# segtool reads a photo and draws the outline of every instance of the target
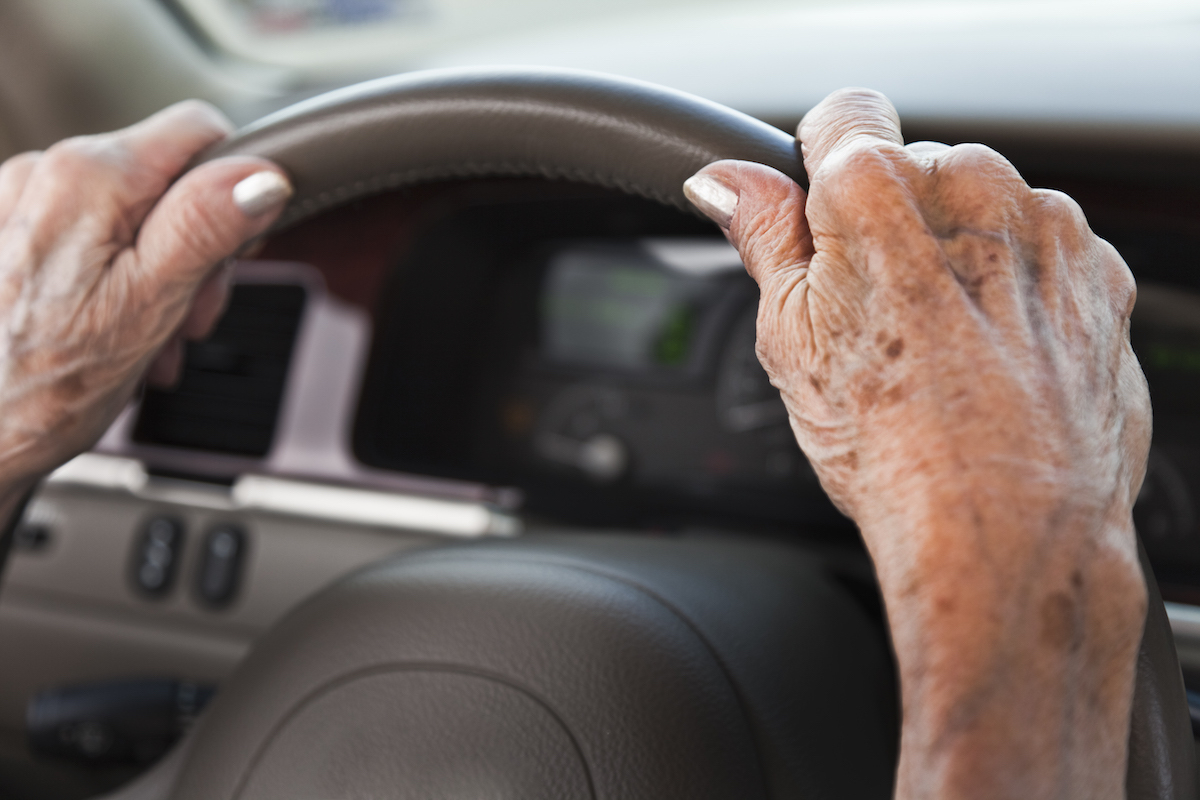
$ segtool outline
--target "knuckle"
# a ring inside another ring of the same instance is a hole
[[[930,222],[942,236],[963,228],[1000,234],[1020,227],[1021,213],[1030,189],[1010,162],[991,148],[977,144],[960,144],[949,148],[934,157],[930,165],[929,202],[933,212]]]
[[[1031,192],[1036,209],[1048,217],[1061,223],[1078,227],[1087,227],[1086,218],[1082,209],[1076,201],[1068,195],[1060,191],[1049,189],[1036,189]]]
[[[941,194],[960,198],[962,205],[969,206],[1017,201],[1029,192],[1028,186],[1013,165],[999,153],[982,144],[957,144],[935,157],[934,166],[937,184]]]
[[[202,100],[193,98],[182,101],[175,105],[174,109],[181,119],[199,129],[210,130],[220,134],[228,132],[230,126],[222,113],[212,104]]]
[[[876,90],[862,87],[846,87],[834,91],[828,95],[826,102],[833,104],[846,104],[859,105],[866,104],[875,105],[890,104],[885,95]]]
[[[12,156],[7,160],[0,164],[0,174],[21,172],[32,169],[41,159],[43,154],[41,151],[28,151]]]
[[[816,177],[828,181],[842,183],[866,181],[873,182],[894,180],[899,174],[899,162],[907,157],[899,146],[872,137],[854,137],[829,155],[822,164]]]
[[[924,140],[912,142],[905,146],[905,150],[916,159],[927,164],[936,162],[936,160],[952,149],[950,145],[940,142]]]
[[[1015,167],[1002,155],[986,145],[975,143],[961,143],[951,147],[939,157],[939,170],[945,172],[962,172],[974,175],[981,175],[1007,181],[1021,179]]]
[[[864,172],[877,171],[891,172],[894,168],[897,148],[893,145],[870,137],[852,137],[839,151],[836,158],[831,161],[835,168]]]
[[[64,181],[74,187],[76,182],[102,180],[111,181],[114,175],[112,147],[99,137],[76,137],[61,141],[48,149],[41,157],[39,167],[51,180]]]
[[[232,123],[212,104],[196,99],[189,99],[174,104],[154,115],[128,128],[115,132],[114,136],[122,139],[147,140],[189,140],[198,138],[212,140],[218,139],[232,131]]]
[[[1092,232],[1082,209],[1077,202],[1062,192],[1046,189],[1031,190],[1031,201],[1026,217],[1031,235],[1046,246],[1077,253],[1094,252],[1094,245],[1099,239]]]
[[[894,108],[886,96],[875,90],[856,87],[849,87],[832,92],[807,114],[801,122],[800,129],[801,136],[824,138],[834,143],[849,129],[862,129],[889,139],[900,125]]]
[[[1056,238],[1066,247],[1077,250],[1095,252],[1096,243],[1104,241],[1093,233],[1082,207],[1071,197],[1061,191],[1045,189],[1032,190],[1034,211],[1034,218],[1049,237]],[[1111,257],[1124,268],[1124,262],[1114,249],[1104,243],[1107,250],[1111,251]]]

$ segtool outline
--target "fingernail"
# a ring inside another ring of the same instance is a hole
[[[728,230],[731,220],[739,199],[736,191],[716,178],[706,174],[698,174],[688,179],[683,186],[684,193],[688,200],[723,229]]]
[[[293,189],[289,181],[279,173],[272,171],[262,171],[249,176],[234,186],[232,194],[234,203],[247,216],[259,216],[282,205],[293,193]]]

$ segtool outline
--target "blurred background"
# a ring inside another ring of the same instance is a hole
[[[488,64],[538,64],[607,71],[673,86],[721,102],[786,127],[828,92],[845,85],[867,85],[889,94],[917,135],[929,125],[963,139],[1034,131],[1038,136],[1190,147],[1200,129],[1200,5],[1190,0],[1095,1],[1049,0],[906,2],[899,0],[812,0],[792,2],[653,0],[75,0],[3,0],[0,4],[0,128],[11,147],[41,147],[63,135],[124,125],[183,96],[209,98],[242,123],[304,96],[353,81],[417,68]]]
[[[599,511],[621,510],[620,525],[654,537],[722,531],[844,549],[870,575],[853,527],[827,503],[795,444],[780,401],[753,354],[757,291],[714,226],[675,209],[568,181],[465,180],[365,198],[279,234],[241,271],[229,312],[213,337],[189,350],[189,371],[175,392],[148,393],[115,436],[133,437],[46,487],[6,572],[0,620],[0,797],[74,800],[120,784],[164,752],[256,639],[295,604],[351,569],[443,536],[426,521],[363,519],[361,509],[417,502],[474,514],[478,535],[541,526],[595,530]],[[1198,0],[121,0],[0,0],[0,159],[71,136],[120,128],[183,98],[205,98],[241,125],[322,92],[409,70],[527,64],[600,71],[665,85],[723,103],[788,131],[830,91],[855,84],[886,92],[899,110],[907,139],[987,143],[1007,156],[1032,185],[1064,190],[1079,202],[1094,230],[1117,247],[1140,282],[1131,338],[1149,378],[1155,410],[1154,449],[1135,517],[1167,600],[1188,685],[1200,691],[1200,21]],[[65,713],[100,691],[114,718],[154,722],[144,751],[114,746],[113,730]],[[328,449],[281,435],[297,407],[317,412]],[[252,416],[253,437],[229,421]]]

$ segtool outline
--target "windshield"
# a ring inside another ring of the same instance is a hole
[[[1124,91],[1127,114],[1144,105],[1157,118],[1175,119],[1192,107],[1145,77],[1194,74],[1200,0],[890,0],[160,0],[184,16],[212,44],[211,50],[234,61],[277,69],[280,84],[302,89],[342,84],[358,79],[432,67],[496,65],[545,65],[616,73],[693,92],[762,118],[788,120],[840,85],[864,85],[884,91],[909,115],[994,114],[1011,118],[1079,118],[1110,114],[1112,91]]]
[[[446,49],[506,37],[533,35],[543,30],[566,26],[578,30],[606,24],[633,25],[636,18],[682,20],[699,13],[759,6],[752,0],[162,0],[174,10],[183,14],[220,51],[249,61],[295,67],[340,68],[363,71],[385,62],[396,68]],[[833,0],[804,0],[785,4],[790,8],[847,4]]]

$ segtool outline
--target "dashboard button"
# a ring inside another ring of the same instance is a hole
[[[45,525],[22,521],[15,530],[12,545],[15,551],[29,553],[39,553],[47,550],[51,543],[53,537],[50,529]]]
[[[621,440],[609,434],[600,433],[592,436],[585,440],[579,449],[578,460],[578,467],[591,477],[602,482],[615,480],[624,474],[630,460],[627,448]]]
[[[150,519],[146,524],[136,546],[133,567],[133,582],[143,593],[153,596],[163,595],[171,588],[182,549],[184,534],[183,524],[177,519],[163,516]]]
[[[236,525],[224,523],[212,528],[205,537],[202,550],[197,585],[197,596],[203,604],[213,608],[223,607],[231,602],[237,592],[246,540],[245,532]]]

